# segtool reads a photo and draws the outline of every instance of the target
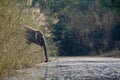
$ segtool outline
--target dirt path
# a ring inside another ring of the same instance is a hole
[[[61,57],[63,58],[54,59],[53,61],[46,63],[37,64],[32,68],[20,70],[17,70],[17,75],[9,76],[5,77],[4,76],[2,80],[120,80],[120,59],[116,58],[111,58],[103,57],[105,58],[99,57]]]

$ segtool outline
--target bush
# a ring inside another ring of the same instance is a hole
[[[31,8],[30,9],[27,5],[26,6],[27,2],[26,0],[19,1],[17,0],[13,0],[12,2],[9,0],[1,0],[0,3],[0,75],[7,72],[7,74],[10,70],[23,68],[28,67],[30,67],[36,63],[39,62],[43,61],[43,49],[41,47],[34,44],[28,45],[25,42],[25,30],[24,25],[31,26],[34,28],[43,30],[41,29],[44,27],[40,27],[40,26],[45,25],[44,19],[45,19],[43,14],[40,14],[39,9],[33,8],[35,9]],[[42,20],[41,18],[42,16]]]

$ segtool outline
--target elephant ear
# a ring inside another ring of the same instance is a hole
[[[30,28],[26,27],[26,33],[25,31],[26,35],[25,33],[26,39],[26,43],[29,44],[34,43],[41,46],[42,48],[45,44],[45,41],[43,35],[40,31],[34,30]]]
[[[26,33],[25,35],[26,39],[26,43],[29,44],[37,42],[35,40],[35,36],[36,32],[33,30],[27,27],[26,28],[25,34]]]
[[[36,40],[36,44],[37,44],[43,47],[45,45],[45,41],[43,35],[40,31],[36,31],[35,40]]]

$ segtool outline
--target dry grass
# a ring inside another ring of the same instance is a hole
[[[18,35],[8,42],[1,47],[0,48],[1,49],[0,52],[0,74],[2,74],[9,71],[13,69],[17,69],[21,68],[30,67],[35,64],[35,63],[40,62],[43,60],[43,51],[41,47],[34,44],[28,45],[26,44],[24,38],[24,34],[19,33]],[[22,31],[21,29],[20,33]]]
[[[105,53],[101,53],[100,56],[107,57],[120,57],[120,52],[117,48],[116,50],[113,50]]]
[[[41,47],[34,44],[28,45],[25,42],[25,30],[23,26],[26,25],[32,26],[36,28],[39,28],[40,26],[39,21],[41,20],[36,21],[36,16],[40,16],[40,13],[30,14],[28,13],[32,13],[28,10],[26,13],[25,10],[26,8],[24,7],[26,3],[23,3],[25,2],[18,4],[16,1],[18,0],[14,0],[11,2],[8,1],[10,0],[1,0],[0,3],[1,7],[0,5],[0,75],[4,74],[5,73],[9,73],[12,71],[10,70],[24,68],[33,66],[36,63],[42,62],[44,60],[43,49]],[[43,18],[42,22],[44,20]]]

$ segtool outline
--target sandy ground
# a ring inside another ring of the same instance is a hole
[[[53,58],[51,62],[45,63],[36,64],[34,67],[26,69],[18,70],[15,71],[16,75],[9,76],[5,76],[1,79],[4,80],[120,80],[120,60],[119,58],[103,57],[62,57],[55,59]]]

